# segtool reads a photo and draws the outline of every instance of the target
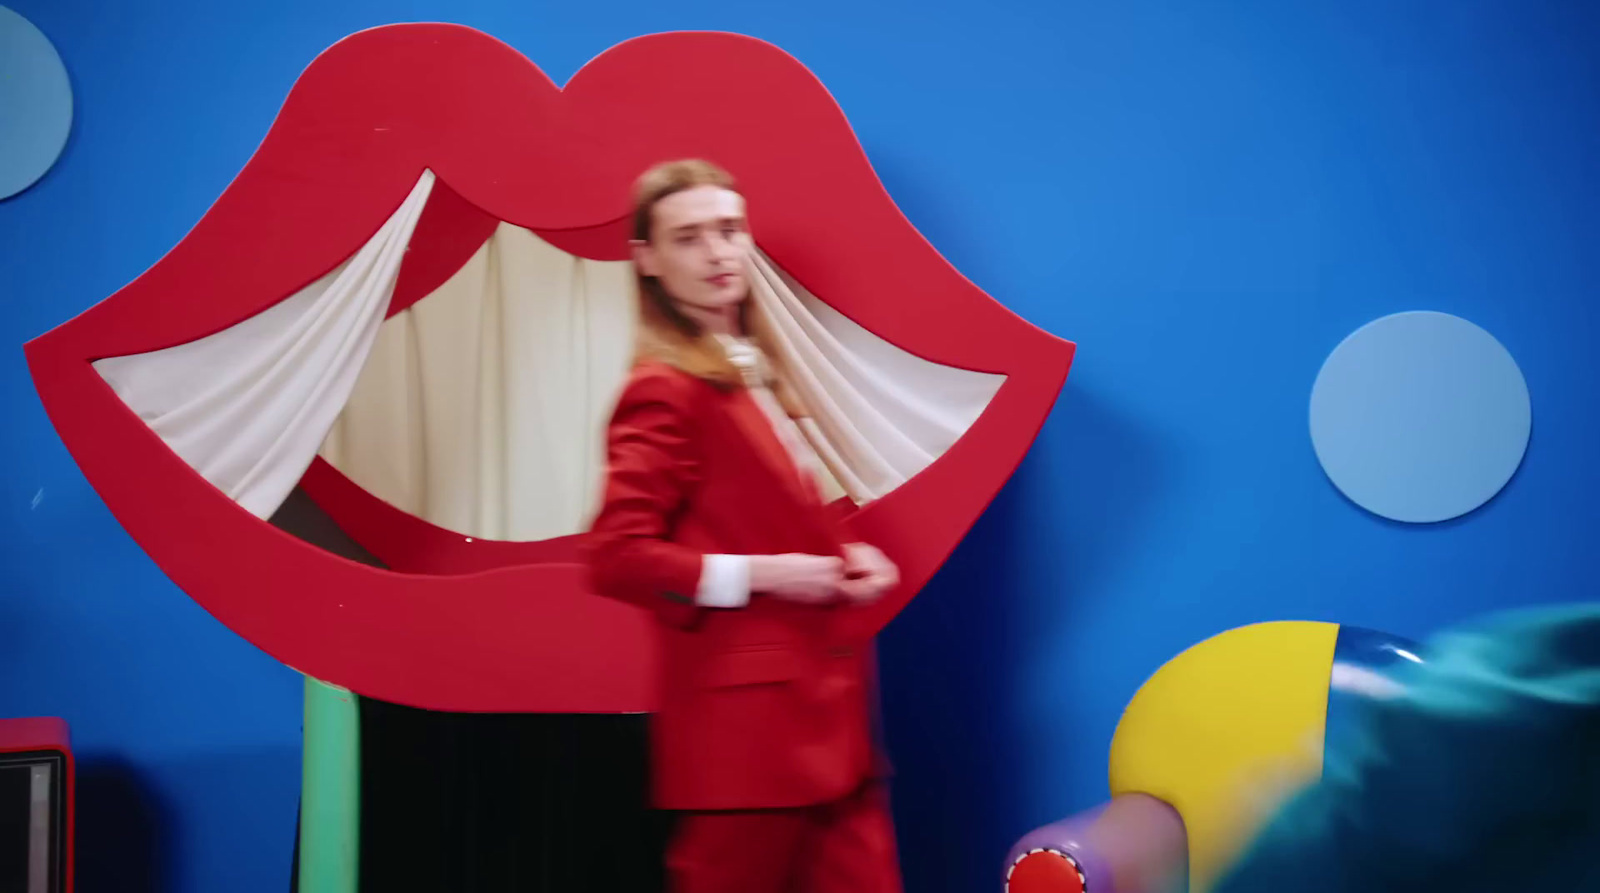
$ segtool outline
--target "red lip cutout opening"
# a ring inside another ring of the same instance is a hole
[[[666,157],[708,157],[734,171],[751,205],[756,241],[774,264],[857,326],[931,363],[1005,377],[966,434],[910,480],[850,513],[846,522],[900,564],[904,585],[873,609],[852,614],[855,634],[872,636],[894,617],[937,570],[1020,461],[1050,410],[1070,367],[1075,346],[1027,324],[964,279],[914,230],[882,188],[837,104],[810,72],[784,52],[753,38],[717,33],[666,33],[625,42],[594,59],[561,90],[527,59],[493,38],[463,26],[392,25],[355,34],[326,51],[302,74],[258,152],[192,231],[161,261],[116,294],[25,346],[35,385],[64,443],[122,525],[179,587],[235,632],[292,668],[365,695],[411,706],[454,711],[632,712],[652,709],[654,649],[646,615],[588,593],[572,536],[530,543],[475,541],[394,510],[318,460],[301,483],[347,533],[389,565],[383,570],[340,558],[272,526],[240,506],[188,465],[118,396],[92,363],[190,343],[250,319],[333,270],[378,231],[428,170],[440,184],[411,237],[430,246],[407,259],[389,305],[391,315],[428,294],[464,262],[498,220],[514,224],[577,256],[619,258],[630,185],[640,171]]]

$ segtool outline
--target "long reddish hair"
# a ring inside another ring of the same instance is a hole
[[[678,306],[657,277],[645,275],[636,263],[634,267],[639,301],[640,325],[635,359],[660,361],[724,389],[743,388],[744,379],[715,338]],[[735,180],[726,170],[708,161],[697,159],[668,161],[651,167],[638,178],[634,187],[632,236],[639,242],[651,241],[655,206],[662,200],[681,191],[709,185],[738,192]],[[738,307],[740,326],[765,353],[777,379],[772,388],[790,415],[804,415],[803,406],[789,384],[779,359],[770,348],[770,340],[759,326],[753,326],[749,296]]]

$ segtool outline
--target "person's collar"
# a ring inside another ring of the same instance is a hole
[[[728,359],[740,373],[749,387],[763,387],[769,384],[770,373],[767,359],[759,346],[751,337],[720,334],[713,335],[723,349]]]

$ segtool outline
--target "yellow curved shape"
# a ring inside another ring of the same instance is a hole
[[[1329,682],[1339,625],[1305,621],[1281,621],[1236,628],[1199,643],[1168,662],[1143,684],[1127,707],[1113,737],[1110,762],[1111,794],[1144,793],[1166,800],[1182,815],[1189,837],[1190,891],[1206,891],[1263,820],[1281,795],[1320,776]]]

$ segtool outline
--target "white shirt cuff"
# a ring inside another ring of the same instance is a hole
[[[710,554],[703,557],[702,570],[696,596],[696,602],[699,606],[714,608],[740,608],[746,606],[750,599],[749,574],[749,556],[737,555]]]

